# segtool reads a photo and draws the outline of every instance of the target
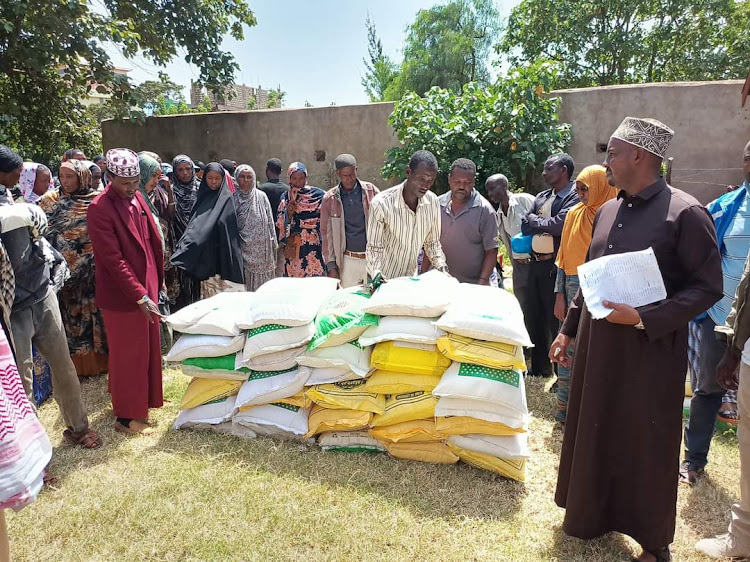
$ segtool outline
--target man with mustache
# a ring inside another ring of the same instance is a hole
[[[497,247],[498,218],[490,203],[475,189],[476,165],[470,159],[460,158],[452,163],[448,178],[450,191],[439,197],[441,222],[441,243],[450,272],[461,282],[488,286],[497,260]],[[422,266],[422,271],[429,269],[429,258],[425,257]]]

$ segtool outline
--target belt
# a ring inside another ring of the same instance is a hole
[[[546,261],[551,260],[555,258],[555,254],[554,253],[546,254],[539,254],[533,253],[533,259],[536,261]]]
[[[358,252],[344,251],[344,255],[355,259],[365,259],[366,257],[366,253],[364,252]]]
[[[527,265],[533,261],[529,258],[517,259],[515,258],[512,260],[516,263],[523,265]]]

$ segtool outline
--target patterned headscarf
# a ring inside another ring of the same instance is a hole
[[[126,178],[138,177],[140,173],[138,155],[130,149],[124,148],[117,148],[108,150],[106,158],[108,171],[112,174],[119,177],[128,177]]]
[[[257,182],[257,176],[255,171],[250,165],[240,164],[236,169],[234,175],[234,179],[236,183],[237,189],[239,191],[241,191],[240,187],[239,178],[241,173],[249,171],[252,175],[254,181],[253,188]]]
[[[288,175],[291,179],[292,174],[298,171],[304,173],[306,177],[308,173],[306,166],[300,162],[293,162],[288,169]]]
[[[70,169],[78,175],[78,189],[75,193],[69,195],[85,195],[91,191],[90,178],[91,180],[91,172],[84,162],[74,159],[62,163],[59,169]],[[61,196],[68,196],[68,195],[63,188],[61,191]]]
[[[164,235],[160,226],[159,213],[154,205],[151,197],[146,190],[146,185],[157,170],[160,171],[160,166],[157,160],[152,157],[147,153],[142,153],[139,157],[140,177],[139,190],[150,209],[154,219],[154,222],[160,231],[163,247],[165,242]]]
[[[41,164],[33,162],[24,162],[19,182],[20,190],[26,202],[33,203],[39,200],[41,196],[37,195],[33,190],[35,185],[37,173]],[[50,182],[47,187],[47,191],[53,184],[53,182],[50,173]]]

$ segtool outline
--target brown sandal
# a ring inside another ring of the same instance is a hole
[[[127,426],[119,422],[116,422],[114,428],[116,432],[131,435],[150,435],[154,433],[154,428],[147,423],[142,422],[138,420],[131,420]]]
[[[63,433],[64,437],[69,444],[75,446],[80,446],[86,449],[94,449],[99,448],[102,444],[101,438],[97,433],[90,429],[88,429],[85,433],[77,434],[70,429],[66,429]]]

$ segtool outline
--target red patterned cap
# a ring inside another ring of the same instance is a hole
[[[132,150],[125,148],[116,148],[108,151],[106,155],[107,170],[115,176],[124,177],[140,177],[140,172],[139,159],[137,154]]]

